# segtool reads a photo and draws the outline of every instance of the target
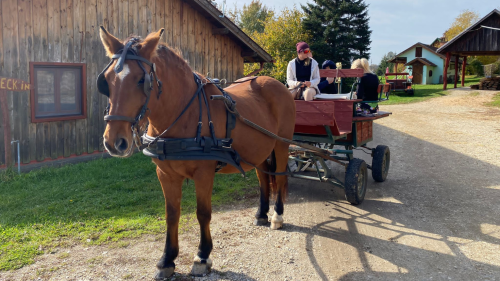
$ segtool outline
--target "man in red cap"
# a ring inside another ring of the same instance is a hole
[[[297,57],[289,62],[287,69],[287,83],[289,88],[297,90],[296,87],[302,83],[301,88],[303,88],[303,99],[307,101],[313,100],[315,95],[320,93],[318,87],[320,80],[318,63],[312,58],[311,51],[307,43],[303,42],[296,43]]]

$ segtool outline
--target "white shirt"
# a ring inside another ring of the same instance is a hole
[[[297,59],[293,59],[288,63],[287,72],[287,83],[289,88],[293,88],[297,86],[300,82],[301,81],[297,81],[296,74],[296,69],[295,60]],[[319,66],[317,62],[313,59],[311,57],[311,76],[309,81],[311,82],[311,88],[316,88],[318,94],[320,92],[317,86],[318,85],[320,81]]]

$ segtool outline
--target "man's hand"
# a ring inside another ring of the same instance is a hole
[[[304,82],[303,82],[305,86],[310,87],[311,86],[311,82],[310,81],[306,81]]]
[[[330,84],[334,82],[335,78],[331,77],[327,77],[326,79],[328,82]]]

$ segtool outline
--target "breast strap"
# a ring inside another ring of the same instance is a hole
[[[199,117],[196,138],[166,138],[152,137],[145,134],[141,137],[144,144],[143,154],[161,160],[214,160],[219,162],[217,166],[216,172],[221,169],[227,164],[234,166],[244,175],[246,175],[240,163],[240,156],[232,147],[231,131],[236,127],[236,117],[230,111],[226,110],[227,114],[226,129],[226,138],[216,138],[207,98],[202,80],[194,73],[195,80],[198,85],[198,90],[192,98],[183,112],[190,106],[197,96],[199,104]],[[203,107],[204,103],[207,111],[211,136],[201,136]],[[236,104],[229,95],[223,89],[216,85],[223,95]],[[207,78],[211,83],[211,79]]]

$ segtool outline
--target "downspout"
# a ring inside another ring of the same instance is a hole
[[[249,74],[244,77],[249,77],[253,76],[257,74],[261,71],[263,70],[263,68],[264,62],[260,62],[260,68],[256,70],[255,70]],[[275,62],[273,61],[272,61],[273,63]]]

